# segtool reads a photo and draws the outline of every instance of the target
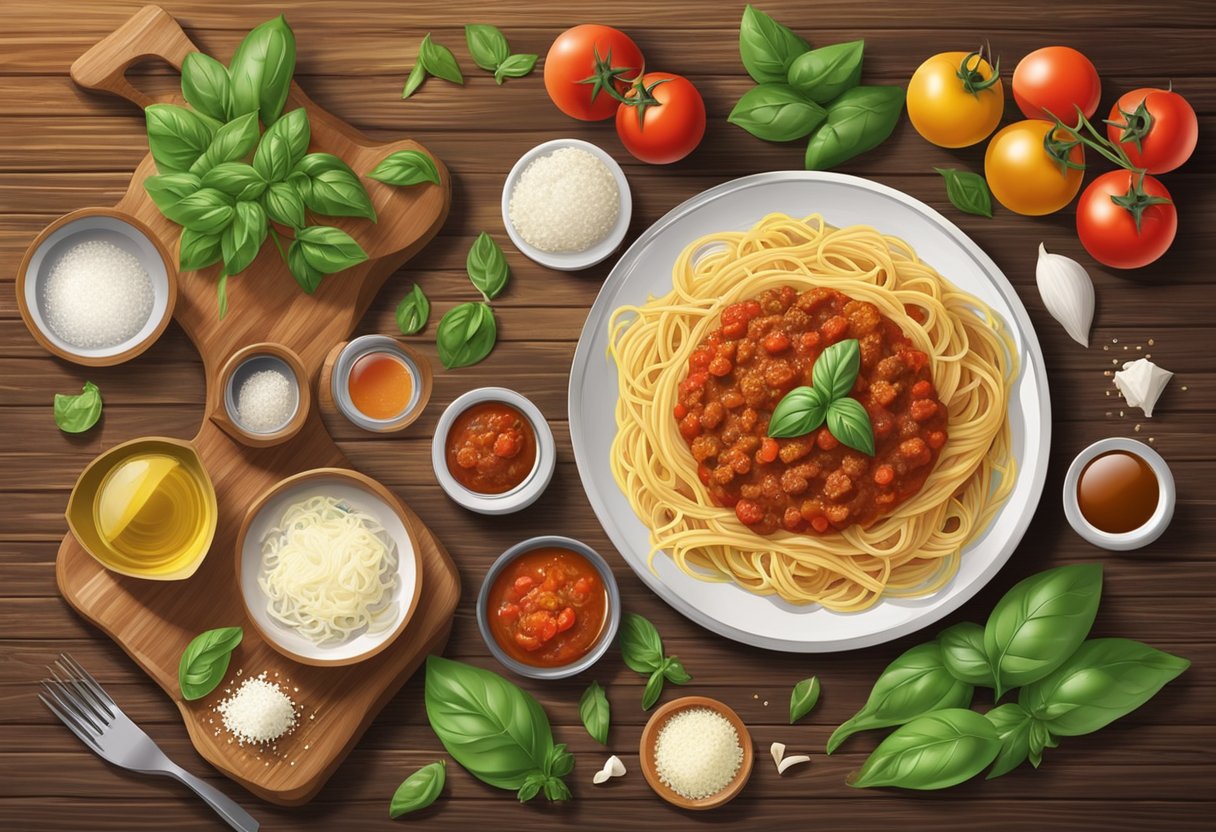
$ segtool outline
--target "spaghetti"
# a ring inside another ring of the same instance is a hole
[[[906,242],[861,225],[834,230],[817,215],[802,220],[774,213],[748,231],[714,233],[687,246],[674,265],[672,293],[641,305],[620,307],[611,320],[610,352],[618,366],[619,392],[611,466],[617,483],[651,533],[652,557],[664,550],[683,571],[705,580],[732,581],[758,594],[773,594],[795,604],[817,603],[836,611],[861,611],[884,597],[928,595],[946,584],[957,571],[963,546],[986,527],[1014,485],[1010,432],[1006,417],[1010,389],[1017,372],[1015,352],[1001,321],[982,301],[957,289],[918,257]],[[802,292],[820,286],[873,305],[927,358],[938,398],[946,410],[950,434],[920,490],[871,521],[817,534],[783,531],[761,536],[740,521],[733,510],[714,503],[698,474],[698,465],[672,416],[691,353],[718,323],[725,308],[764,291],[786,287]]]

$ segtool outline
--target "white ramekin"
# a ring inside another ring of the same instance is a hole
[[[1175,509],[1176,493],[1174,480],[1167,462],[1151,446],[1137,440],[1120,437],[1112,437],[1095,442],[1079,453],[1068,468],[1063,487],[1063,504],[1066,517],[1075,531],[1093,545],[1112,551],[1125,551],[1143,547],[1159,538],[1171,521]],[[1080,509],[1077,492],[1080,477],[1086,466],[1095,458],[1110,451],[1122,451],[1136,455],[1145,460],[1157,477],[1159,488],[1158,504],[1154,512],[1145,524],[1130,532],[1114,534],[1098,529],[1086,520]]]

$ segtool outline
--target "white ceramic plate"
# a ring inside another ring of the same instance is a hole
[[[1026,311],[1008,280],[978,246],[938,212],[906,194],[867,180],[842,174],[792,171],[760,174],[730,181],[700,194],[672,210],[638,238],[610,273],[587,319],[572,364],[568,404],[573,447],[582,482],[598,518],[621,555],[654,592],[687,617],[720,635],[758,647],[795,652],[833,652],[879,644],[921,629],[951,612],[979,591],[1004,564],[1021,539],[1039,501],[1045,480],[1051,429],[1049,396],[1041,351]],[[868,224],[909,241],[921,257],[959,287],[981,298],[1006,320],[1023,366],[1010,398],[1009,415],[1018,470],[1014,491],[988,529],[968,545],[956,578],[932,596],[918,599],[885,599],[862,613],[840,614],[816,606],[802,607],[748,592],[734,585],[701,581],[680,571],[663,553],[655,557],[653,573],[647,564],[648,532],[614,482],[609,463],[618,387],[616,367],[606,355],[609,315],[622,304],[639,304],[671,290],[671,267],[684,246],[703,235],[724,230],[745,230],[773,211],[801,217],[818,212],[832,225]]]

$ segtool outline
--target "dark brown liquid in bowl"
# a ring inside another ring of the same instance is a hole
[[[1147,461],[1133,453],[1125,451],[1110,451],[1094,458],[1084,468],[1078,481],[1077,494],[1080,511],[1089,524],[1104,532],[1118,534],[1134,531],[1147,523],[1155,511],[1159,501],[1160,489],[1157,476]]]

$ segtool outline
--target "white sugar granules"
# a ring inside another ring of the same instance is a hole
[[[154,294],[151,279],[136,257],[108,241],[90,240],[73,245],[61,255],[49,272],[44,287],[44,319],[54,334],[74,347],[85,349],[113,347],[135,337],[152,313]]]
[[[593,154],[575,147],[564,147],[534,160],[524,169],[511,193],[508,211],[512,224],[527,243],[544,252],[564,253],[585,251],[604,239],[615,225],[620,209],[620,193],[612,171]]]
[[[276,740],[292,729],[298,720],[294,700],[275,683],[267,680],[267,674],[263,672],[256,677],[247,677],[232,695],[222,700],[216,707],[226,729],[235,736],[240,744],[262,744]]]
[[[291,419],[295,411],[295,402],[290,380],[281,372],[274,370],[259,370],[248,377],[241,385],[237,398],[238,419],[244,428],[257,433],[268,433],[280,429]]]

